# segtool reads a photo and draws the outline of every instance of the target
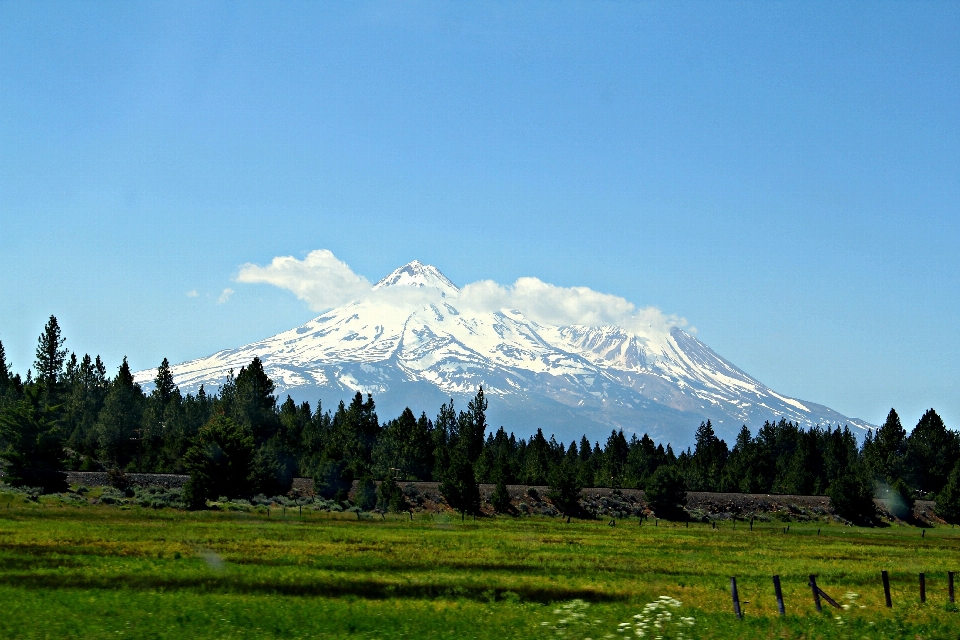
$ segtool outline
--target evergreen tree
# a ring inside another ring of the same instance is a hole
[[[400,470],[399,477],[408,480],[427,480],[431,478],[433,465],[432,432],[433,426],[424,413],[418,421],[410,409],[406,408],[399,418],[387,422],[376,441],[372,454],[373,476],[381,478],[394,477]]]
[[[247,497],[251,492],[251,472],[255,448],[253,436],[248,428],[219,413],[215,416],[198,431],[184,457],[184,465],[191,476],[183,490],[184,500],[193,508],[202,508],[207,500],[215,500],[221,496],[232,498]]]
[[[491,503],[495,511],[500,514],[509,513],[512,509],[511,498],[505,482],[502,477],[497,480],[495,488],[491,496]]]
[[[29,487],[41,487],[45,493],[65,491],[67,487],[63,461],[64,455],[62,434],[56,422],[55,409],[43,403],[40,398],[40,390],[27,390],[25,398],[0,410],[0,436],[6,444],[1,457],[8,463],[4,481],[14,486]]]
[[[764,480],[759,475],[761,454],[759,446],[753,439],[748,428],[744,424],[738,435],[733,449],[724,468],[720,485],[723,491],[754,493],[761,491],[764,486]]]
[[[451,453],[448,467],[445,471],[440,484],[440,492],[451,508],[460,511],[462,520],[467,513],[478,513],[480,506],[479,486],[476,480],[473,466],[462,449],[456,447]]]
[[[97,456],[97,437],[95,426],[106,396],[109,386],[105,368],[99,356],[94,360],[87,353],[80,362],[70,380],[65,401],[63,426],[64,432],[68,434],[66,445],[84,457],[81,463],[82,470],[89,470],[97,467],[91,460]]]
[[[434,424],[433,438],[434,454],[433,480],[441,481],[449,465],[450,449],[457,444],[457,422],[453,398],[450,402],[442,404]]]
[[[561,463],[554,466],[550,473],[548,498],[559,511],[568,518],[579,513],[579,503],[582,487],[579,483],[575,463],[567,456]]]
[[[6,395],[11,383],[12,373],[7,361],[4,347],[2,341],[0,341],[0,403]]]
[[[899,519],[904,520],[912,518],[915,501],[914,501],[911,490],[905,482],[901,479],[897,479],[893,484],[888,493],[888,497],[891,513]]]
[[[392,477],[388,477],[381,481],[377,489],[377,498],[376,503],[378,508],[384,511],[400,512],[405,510],[405,501],[403,493],[400,487]]]
[[[231,391],[233,397],[225,397],[221,393],[221,399],[228,405],[229,415],[242,424],[249,428],[257,443],[261,444],[274,435],[279,427],[276,409],[276,399],[273,394],[275,387],[274,382],[267,376],[259,358],[255,357],[249,365],[240,369]]]
[[[663,518],[677,518],[683,516],[683,506],[687,504],[686,484],[683,476],[676,465],[665,465],[658,468],[650,478],[644,491],[646,500],[657,516]]]
[[[643,488],[649,478],[664,461],[662,447],[658,450],[653,440],[646,433],[638,440],[635,436],[631,439],[627,463],[627,469],[626,474],[629,479],[630,486]]]
[[[876,508],[868,479],[864,470],[858,466],[846,470],[834,480],[827,489],[827,494],[831,499],[831,503],[836,514],[856,523],[866,524],[872,521],[876,513]]]
[[[377,503],[377,491],[373,479],[368,476],[364,476],[359,480],[357,489],[354,495],[354,504],[363,511],[368,511],[374,508]]]
[[[254,492],[270,496],[285,495],[291,490],[296,468],[295,458],[278,436],[268,440],[257,448],[251,467],[251,479]]]
[[[909,436],[906,441],[905,454],[906,479],[917,489],[924,493],[938,493],[946,483],[948,475],[960,459],[960,440],[955,432],[948,431],[941,417],[932,408],[925,412]]]
[[[136,460],[140,450],[141,427],[144,398],[140,386],[134,382],[126,357],[125,356],[115,379],[111,382],[95,427],[97,435],[98,451],[102,462],[108,467],[124,468],[131,464],[131,470],[136,468]]]
[[[608,486],[615,489],[623,487],[625,479],[627,463],[630,449],[622,430],[613,430],[608,438],[603,451],[602,460],[597,473],[597,482],[603,486]]]
[[[551,465],[551,453],[549,444],[543,434],[542,429],[538,428],[536,433],[531,439],[524,453],[524,462],[523,479],[526,485],[546,485]]]
[[[304,423],[301,435],[299,467],[301,475],[312,475],[323,457],[325,442],[328,438],[332,427],[332,417],[329,411],[324,412],[322,403],[318,401],[316,412]]]
[[[694,490],[705,491],[716,491],[720,487],[723,468],[728,456],[728,449],[726,443],[717,437],[709,419],[705,423],[702,422],[695,435],[695,448],[691,461],[691,472],[689,476],[689,483]]]
[[[61,335],[61,330],[55,316],[51,315],[42,333],[39,337],[36,352],[35,368],[37,373],[37,381],[47,387],[48,393],[55,388],[63,372],[67,351],[64,347],[65,340]]]
[[[903,477],[904,465],[904,460],[906,452],[906,433],[895,410],[891,409],[884,423],[877,431],[869,446],[865,445],[863,455],[868,468],[873,475],[875,481],[891,484],[897,479]]]
[[[948,476],[947,481],[936,497],[935,511],[938,516],[951,523],[956,524],[960,524],[960,462],[957,462]]]
[[[486,420],[485,413],[489,404],[484,396],[483,388],[481,385],[476,395],[468,404],[467,411],[460,414],[458,421],[458,434],[459,444],[463,449],[465,455],[471,463],[475,463],[479,458],[483,447],[486,427]]]
[[[313,476],[315,491],[327,499],[346,500],[353,481],[353,473],[346,460],[324,456],[315,468]]]
[[[2,342],[0,342],[0,409],[6,403],[12,403],[19,399],[23,391],[23,384],[19,375],[13,372],[12,365],[7,361],[5,351]]]
[[[806,431],[799,431],[796,435],[796,446],[787,464],[783,467],[784,471],[779,484],[779,490],[785,493],[799,495],[808,495],[817,494],[826,489],[825,485],[821,486],[820,480],[822,473],[823,463],[819,443],[823,432],[817,426]]]
[[[183,438],[182,411],[182,396],[174,381],[168,361],[165,357],[158,368],[154,383],[154,389],[146,400],[140,442],[140,458],[138,462],[141,471],[168,472],[176,467],[176,457],[181,451],[180,442]]]

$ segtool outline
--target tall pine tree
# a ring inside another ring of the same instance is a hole
[[[36,352],[35,368],[37,376],[37,381],[52,389],[58,383],[63,372],[67,351],[64,347],[65,340],[61,335],[61,330],[55,316],[51,315],[42,333],[39,337]]]

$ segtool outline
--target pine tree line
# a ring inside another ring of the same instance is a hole
[[[565,445],[539,430],[526,440],[500,427],[494,432],[486,422],[487,401],[481,388],[463,411],[446,402],[434,418],[405,409],[400,416],[380,424],[372,397],[358,394],[332,411],[287,399],[278,405],[274,385],[257,358],[222,385],[218,393],[182,394],[174,382],[167,359],[158,367],[153,390],[146,394],[135,381],[125,358],[112,379],[100,358],[68,353],[56,318],[51,316],[38,340],[34,367],[23,380],[9,365],[0,342],[0,439],[6,482],[56,491],[64,489],[64,469],[191,474],[185,495],[195,506],[220,496],[280,495],[289,491],[294,476],[313,477],[317,491],[327,498],[344,500],[354,481],[360,481],[364,493],[374,492],[372,480],[381,480],[379,500],[386,505],[402,502],[397,482],[437,480],[449,504],[467,514],[480,508],[479,482],[496,484],[492,502],[497,510],[510,510],[506,484],[548,485],[551,499],[563,514],[574,514],[581,487],[641,488],[651,496],[664,495],[661,508],[678,507],[684,490],[830,495],[837,510],[856,520],[873,517],[873,494],[889,499],[907,518],[914,498],[937,497],[939,514],[960,521],[960,439],[931,408],[908,436],[894,409],[877,433],[869,433],[861,446],[849,428],[803,428],[786,420],[768,421],[753,435],[744,425],[730,449],[706,420],[695,432],[695,446],[676,454],[672,447],[614,429],[602,446],[585,438]]]

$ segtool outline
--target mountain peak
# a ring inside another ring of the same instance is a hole
[[[396,286],[412,286],[420,288],[430,287],[438,290],[445,294],[455,294],[459,292],[458,288],[435,267],[431,265],[425,265],[416,259],[395,270],[378,282],[372,289],[378,289]]]

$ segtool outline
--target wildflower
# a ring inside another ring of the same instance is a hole
[[[678,609],[682,603],[677,599],[667,596],[660,596],[655,600],[645,605],[641,613],[635,614],[632,623],[621,623],[618,628],[618,632],[633,625],[635,637],[643,638],[647,637],[648,633],[653,633],[654,640],[665,640],[669,638],[684,638],[683,630],[694,625],[695,619],[689,616],[675,617],[671,609]]]

